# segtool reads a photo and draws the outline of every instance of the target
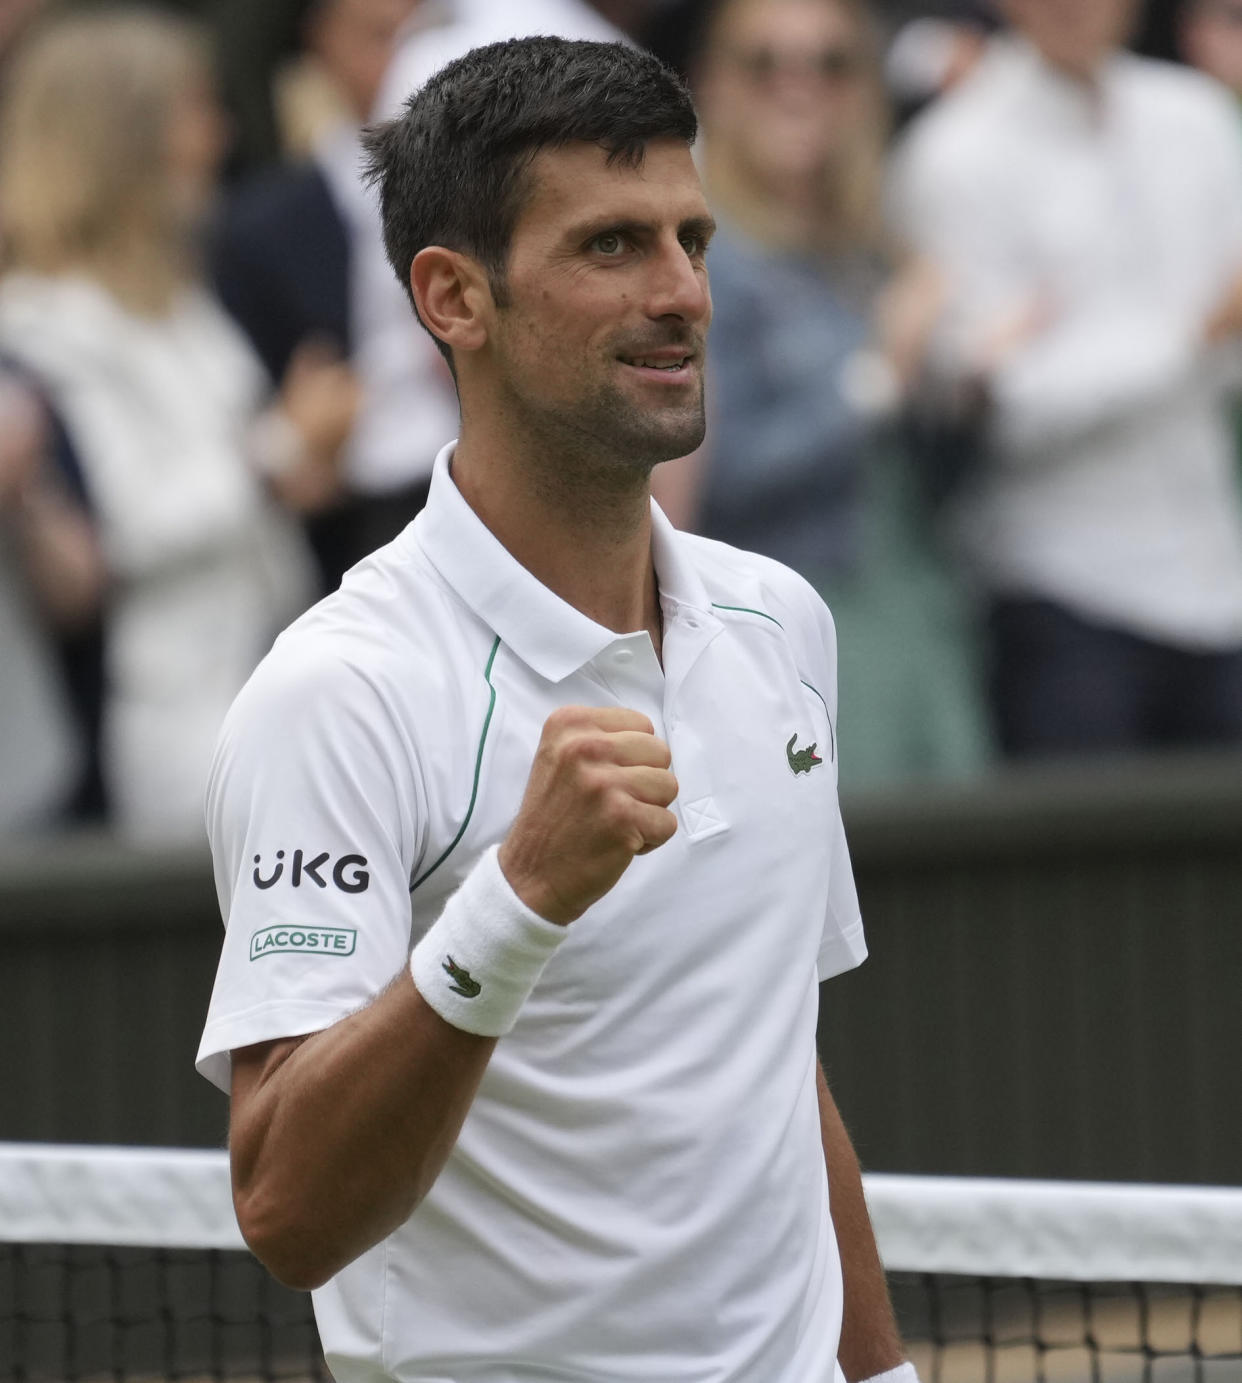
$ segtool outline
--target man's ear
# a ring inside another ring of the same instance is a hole
[[[415,256],[410,268],[410,287],[420,317],[433,334],[455,351],[476,351],[486,343],[494,305],[486,270],[471,256],[439,246],[428,246]]]

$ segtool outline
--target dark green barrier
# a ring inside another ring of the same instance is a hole
[[[879,1169],[938,1173],[1237,1183],[1242,1176],[1242,759],[1220,758],[1015,776],[972,791],[846,804],[871,954],[866,966],[823,989],[820,1047],[866,1164]]]
[[[1242,1047],[1242,760],[1216,759],[1008,776],[970,790],[913,792],[846,801],[845,810],[872,954],[868,964],[824,989],[820,1038],[830,1077],[867,1165],[883,1170],[1221,1182],[1242,1181],[1242,1092],[1236,1071]],[[226,1102],[191,1070],[221,933],[205,854],[125,852],[107,841],[68,841],[0,852],[0,1045],[8,1067],[0,1088],[0,1138],[218,1145],[225,1135]]]

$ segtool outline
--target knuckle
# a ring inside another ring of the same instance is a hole
[[[606,803],[611,794],[609,790],[612,784],[611,775],[597,765],[591,764],[580,767],[578,771],[578,787],[588,798],[599,799]]]
[[[590,709],[579,705],[566,705],[558,707],[551,712],[544,723],[544,734],[560,735],[589,723]]]
[[[562,770],[573,770],[582,760],[590,758],[591,754],[586,748],[589,737],[574,729],[568,729],[561,732],[549,745],[549,753],[557,767]]]
[[[609,756],[609,746],[607,738],[599,732],[583,731],[575,736],[573,742],[575,755],[584,760],[597,763],[606,760]]]
[[[633,799],[624,789],[614,786],[604,791],[600,805],[600,814],[603,822],[610,830],[623,831],[631,827],[633,819]]]

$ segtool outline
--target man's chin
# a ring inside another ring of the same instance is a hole
[[[645,419],[631,419],[629,427],[619,427],[616,432],[618,449],[627,452],[633,461],[651,466],[690,454],[702,444],[705,434],[705,417],[701,409],[697,408],[678,417],[648,415]]]

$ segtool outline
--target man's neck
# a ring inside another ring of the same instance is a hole
[[[651,547],[650,491],[648,483],[576,486],[566,478],[578,473],[572,464],[559,469],[544,460],[536,467],[498,447],[491,447],[465,429],[452,460],[452,479],[465,500],[511,555],[544,585],[576,609],[617,634],[647,629],[659,654],[661,622]]]

